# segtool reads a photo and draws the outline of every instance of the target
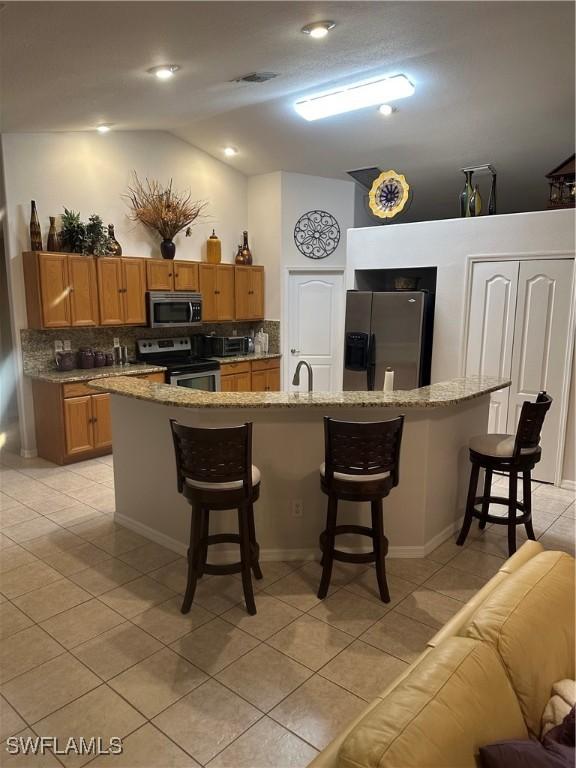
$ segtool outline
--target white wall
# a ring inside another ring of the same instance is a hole
[[[262,264],[265,268],[265,296],[266,318],[272,320],[281,320],[281,285],[280,268],[282,247],[281,238],[282,214],[281,188],[282,172],[272,173],[248,177],[248,226],[251,248],[255,264]]]
[[[432,381],[436,382],[460,375],[464,308],[465,273],[467,257],[473,255],[566,252],[575,253],[574,210],[560,210],[481,217],[477,219],[455,219],[354,229],[348,232],[348,255],[346,277],[347,288],[354,288],[354,273],[356,269],[362,269],[434,266],[438,268],[432,366]],[[568,424],[565,455],[574,456],[574,426]],[[574,414],[574,404],[570,403],[569,410]]]
[[[123,197],[134,169],[142,179],[148,176],[166,183],[172,178],[176,189],[191,189],[193,198],[208,200],[207,219],[195,228],[193,237],[185,238],[183,234],[176,238],[178,258],[198,260],[213,226],[222,239],[223,261],[232,262],[243,231],[247,226],[247,179],[241,173],[168,133],[142,132],[80,133],[7,134],[2,137],[8,222],[8,266],[15,347],[19,378],[18,394],[23,450],[31,450],[34,444],[33,408],[29,384],[22,381],[19,329],[26,326],[26,319],[21,252],[29,248],[28,227],[31,198],[37,202],[44,238],[47,234],[48,216],[61,214],[63,206],[80,211],[83,219],[94,213],[100,214],[106,223],[113,223],[125,256],[159,256],[159,239],[128,219],[128,207]]]

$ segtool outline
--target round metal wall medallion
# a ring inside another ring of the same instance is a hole
[[[397,215],[405,206],[408,200],[410,187],[404,176],[392,170],[388,170],[381,173],[374,181],[369,193],[369,205],[371,210],[374,215],[380,218],[391,218]]]
[[[340,228],[338,222],[330,213],[320,210],[314,210],[303,214],[297,222],[294,229],[294,242],[299,251],[305,256],[312,259],[322,259],[327,257],[335,251],[339,243],[340,237]]]

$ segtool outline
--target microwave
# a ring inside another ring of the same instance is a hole
[[[172,292],[150,291],[147,294],[147,310],[148,326],[154,328],[166,328],[187,327],[202,324],[202,295],[195,292]]]

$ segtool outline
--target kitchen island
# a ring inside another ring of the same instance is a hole
[[[406,414],[400,462],[400,483],[384,502],[384,522],[392,556],[421,557],[439,545],[458,527],[464,507],[469,470],[467,443],[472,435],[486,432],[491,392],[510,386],[508,380],[490,377],[459,378],[408,391],[380,392],[202,392],[120,376],[104,383],[95,380],[88,385],[96,390],[104,387],[112,396],[112,411],[117,522],[179,552],[186,553],[190,519],[190,505],[177,493],[175,463],[169,419],[174,418],[186,425],[213,427],[253,422],[253,460],[262,472],[261,495],[255,507],[257,535],[261,548],[261,560],[302,559],[318,555],[318,536],[324,527],[326,499],[320,490],[319,467],[324,457],[322,417],[326,416],[349,421],[383,420]],[[370,506],[345,501],[340,504],[339,522],[367,524]],[[214,532],[235,530],[237,515],[233,511],[213,513]],[[342,537],[338,544],[354,548],[365,543]]]

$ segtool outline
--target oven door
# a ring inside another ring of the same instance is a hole
[[[201,322],[201,299],[200,294],[158,293],[148,292],[148,317],[149,327],[185,327],[197,325]]]
[[[211,370],[207,371],[196,372],[184,371],[173,371],[170,373],[169,384],[181,387],[203,391],[216,392],[220,391],[220,374],[219,370]]]

